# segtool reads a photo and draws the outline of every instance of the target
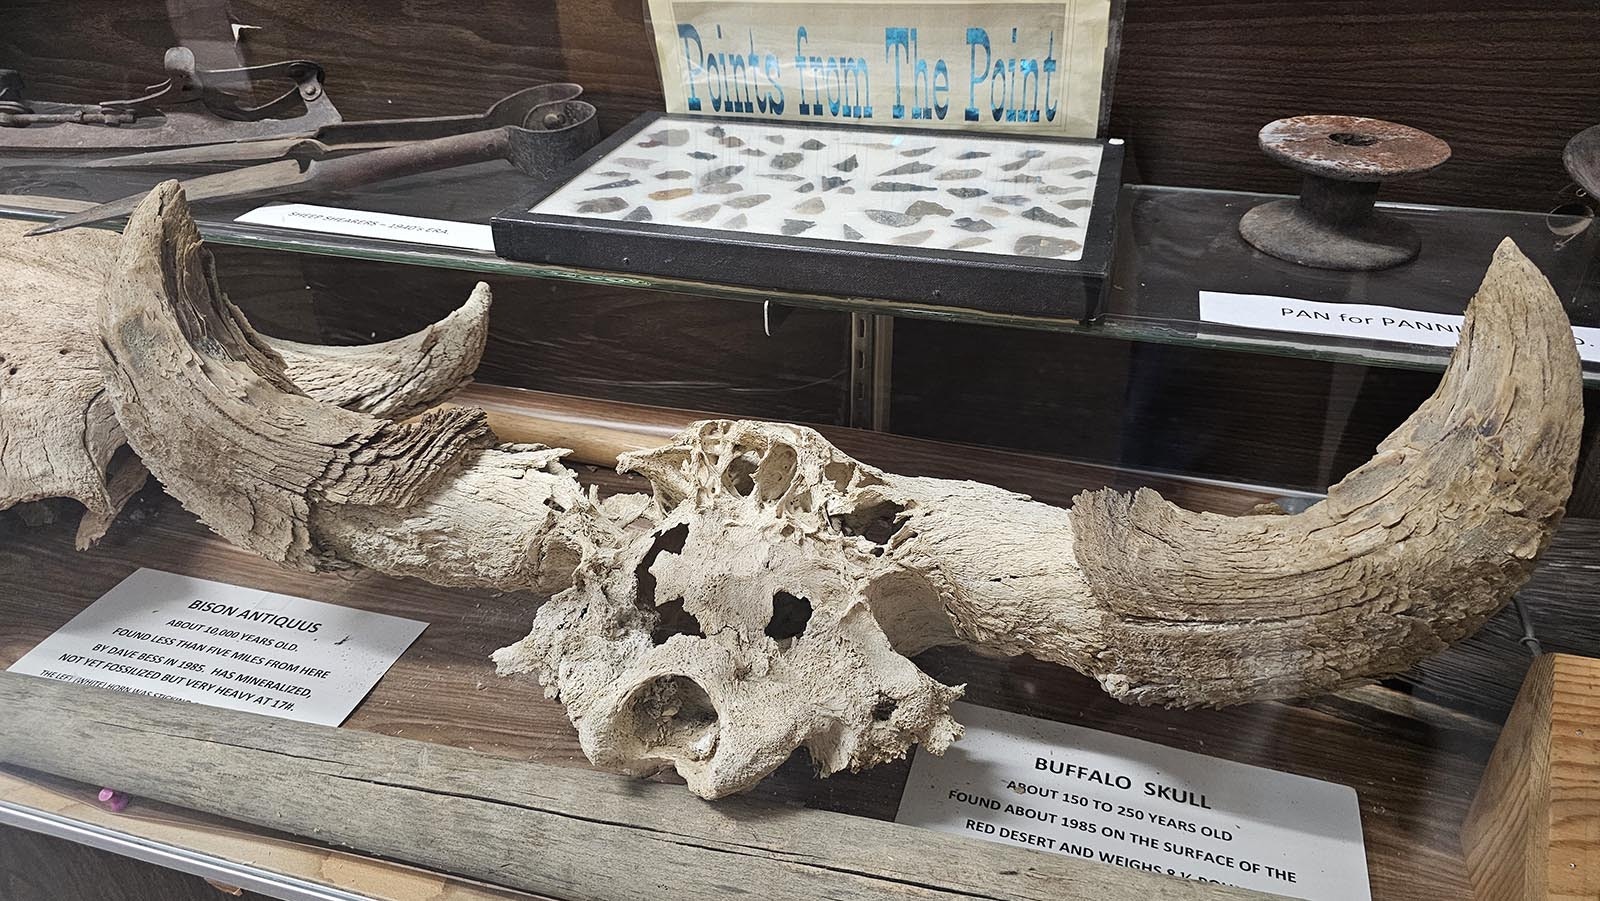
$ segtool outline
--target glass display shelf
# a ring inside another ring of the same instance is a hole
[[[1449,348],[1245,328],[1200,320],[1199,292],[1215,291],[1338,303],[1360,303],[1458,315],[1477,286],[1498,241],[1509,236],[1540,266],[1567,304],[1574,326],[1600,326],[1600,274],[1593,270],[1600,233],[1575,217],[1528,212],[1401,204],[1379,204],[1417,229],[1424,246],[1418,260],[1388,271],[1351,274],[1301,267],[1260,254],[1239,238],[1235,226],[1245,211],[1279,195],[1139,185],[1122,189],[1113,273],[1100,317],[1090,323],[1040,316],[1019,316],[860,297],[835,296],[514,262],[486,252],[239,223],[236,218],[267,203],[304,202],[346,209],[480,223],[533,193],[529,180],[504,163],[487,163],[406,178],[322,198],[299,196],[205,204],[195,210],[205,239],[220,244],[457,270],[498,276],[555,279],[795,306],[1067,332],[1124,340],[1420,370],[1442,370]],[[163,178],[203,174],[203,170],[148,172],[80,168],[62,159],[10,158],[0,168],[0,216],[40,221],[148,188]],[[1585,385],[1600,386],[1600,363],[1585,363]]]

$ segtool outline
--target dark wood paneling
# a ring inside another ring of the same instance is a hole
[[[832,312],[796,309],[772,338],[763,334],[761,306],[752,303],[535,279],[490,279],[494,294],[490,338],[478,379],[491,383],[593,397],[709,410],[724,414],[823,423],[843,423],[847,399],[848,315]],[[320,343],[347,344],[386,340],[425,327],[460,305],[480,276],[471,273],[218,247],[218,270],[226,292],[263,332],[279,337]]]
[[[1152,183],[1291,192],[1299,180],[1254,150],[1259,126],[1278,117],[1310,113],[1345,113],[1393,119],[1430,131],[1451,143],[1455,155],[1444,167],[1420,181],[1393,186],[1386,198],[1547,211],[1566,180],[1559,154],[1569,136],[1600,120],[1600,6],[1586,0],[1134,0],[1128,6],[1110,130],[1127,140],[1140,180]]]
[[[1255,133],[1271,118],[1311,112],[1342,112],[1391,118],[1433,131],[1453,145],[1456,157],[1432,177],[1393,188],[1392,198],[1544,210],[1567,182],[1558,159],[1566,138],[1600,118],[1600,8],[1586,0],[1138,0],[1128,3],[1111,117],[1111,133],[1128,139],[1135,174],[1151,183],[1290,191],[1297,181],[1255,151]],[[36,95],[88,101],[135,91],[158,73],[161,49],[183,37],[205,64],[221,66],[292,56],[313,57],[328,66],[330,92],[348,117],[430,114],[461,107],[478,108],[528,81],[567,78],[584,83],[598,104],[607,130],[660,103],[660,91],[640,0],[481,0],[467,9],[449,0],[411,0],[332,4],[307,0],[14,0],[6,5],[0,36],[0,63],[28,72]],[[234,44],[231,23],[258,26]]]
[[[0,65],[23,70],[33,96],[86,102],[133,94],[160,77],[161,51],[180,41],[195,50],[200,66],[220,68],[300,57],[317,60],[328,69],[328,92],[347,119],[439,114],[452,111],[482,109],[499,96],[538,81],[575,80],[585,85],[601,112],[603,127],[614,129],[645,109],[660,107],[660,93],[639,0],[487,0],[464,6],[451,0],[378,0],[356,3],[321,3],[314,0],[171,0],[16,0],[5,5],[0,40]],[[231,25],[251,25],[235,43]]]
[[[1132,175],[1148,182],[1291,191],[1295,180],[1256,152],[1254,132],[1271,118],[1314,110],[1386,116],[1432,130],[1453,143],[1456,158],[1431,177],[1393,187],[1388,197],[1546,210],[1565,183],[1558,152],[1569,135],[1600,118],[1600,9],[1590,0],[1137,0],[1128,4],[1111,131],[1129,140]],[[912,434],[1043,450],[1093,459],[1307,487],[1324,485],[1354,465],[1432,388],[1434,376],[1302,362],[902,320],[897,333],[895,428]],[[183,37],[213,66],[307,55],[328,65],[330,91],[349,118],[425,114],[481,106],[535,79],[572,78],[587,86],[610,130],[661,100],[639,0],[483,0],[464,10],[447,0],[329,4],[303,0],[12,0],[0,15],[0,63],[29,73],[34,96],[89,100],[135,92],[156,72],[161,49]],[[546,283],[503,283],[483,378],[512,385],[748,415],[835,423],[844,415],[843,316],[797,312],[775,339],[763,338],[754,305]],[[454,304],[468,278],[322,261],[271,274],[229,252],[223,276],[268,333],[350,341],[404,332]],[[229,24],[255,25],[236,46]]]
[[[1125,342],[1100,340],[1073,335],[900,319],[895,326],[892,427],[898,433],[939,439],[1027,449],[1095,461],[1117,461],[1123,456],[1124,438],[1119,422],[1127,389],[1132,346]]]
[[[1186,473],[1242,482],[1321,490],[1370,457],[1376,444],[1437,387],[1438,374],[1331,364],[1317,361],[1128,342],[1077,335],[904,321],[896,325],[895,430],[909,434],[1026,449],[1118,465]]]
[[[1035,451],[1098,463],[1180,473],[1260,485],[1322,491],[1371,457],[1377,445],[1437,388],[1440,373],[1358,366],[1170,345],[1136,344],[1104,338],[902,320],[896,324],[894,430],[903,434]],[[1600,434],[1600,391],[1585,390],[1589,485],[1600,482],[1595,436]],[[1593,517],[1600,507],[1594,487],[1575,497],[1572,515]]]

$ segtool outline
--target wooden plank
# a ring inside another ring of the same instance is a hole
[[[1600,898],[1600,661],[1560,654],[1555,659],[1551,690],[1548,815],[1550,826],[1546,861],[1551,897],[1565,899]]]
[[[1272,896],[1121,869],[1071,858],[865,819],[741,799],[709,805],[672,786],[517,761],[420,742],[294,722],[3,673],[0,677],[0,760],[73,778],[105,781],[140,795],[479,879],[576,901],[659,901],[748,893],[753,886],[767,899],[1095,899],[1246,899]]]
[[[1478,901],[1575,901],[1600,897],[1600,660],[1559,654],[1541,656],[1529,672],[1486,771],[1463,829],[1463,844]]]

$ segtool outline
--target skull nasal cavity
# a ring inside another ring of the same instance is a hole
[[[773,596],[773,614],[765,629],[765,634],[784,645],[804,632],[812,613],[812,604],[805,598],[796,596],[787,592],[781,591]]]
[[[704,761],[716,752],[719,735],[719,715],[705,690],[691,678],[678,675],[664,675],[653,678],[636,689],[622,711],[622,728],[638,742],[643,752]]]

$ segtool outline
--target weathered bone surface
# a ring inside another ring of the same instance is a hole
[[[104,395],[97,351],[95,305],[116,257],[119,238],[113,233],[86,229],[26,239],[27,222],[0,222],[0,439],[0,509],[55,496],[75,499],[86,507],[77,537],[80,549],[102,538],[125,502],[144,485],[147,473],[139,459],[127,450],[119,426]],[[352,347],[327,347],[263,338],[284,360],[288,379],[311,397],[385,418],[404,418],[446,398],[470,380],[484,347],[491,296],[487,285],[480,283],[464,305],[444,320],[410,336],[381,344]]]
[[[586,753],[600,766],[635,774],[675,767],[696,794],[712,798],[748,788],[801,747],[824,774],[898,758],[915,742],[940,752],[960,734],[947,709],[960,690],[933,682],[905,658],[935,645],[962,643],[992,654],[1029,654],[1091,674],[1114,696],[1139,704],[1218,705],[1326,691],[1405,668],[1479,626],[1521,584],[1560,519],[1575,468],[1581,412],[1579,363],[1562,306],[1548,283],[1509,241],[1498,250],[1438,392],[1319,504],[1297,516],[1226,517],[1180,511],[1153,493],[1088,492],[1070,512],[979,483],[895,476],[851,460],[810,429],[776,423],[699,422],[666,447],[624,457],[654,488],[647,512],[633,496],[596,506],[546,448],[492,447],[479,413],[457,410],[399,426],[302,396],[216,288],[178,191],[158,188],[132,218],[100,311],[108,393],[130,442],[172,493],[233,542],[294,566],[346,561],[442,583],[562,591],[539,611],[529,637],[495,656],[503,672],[534,672],[569,709]]]
[[[78,500],[92,514],[111,515],[122,503],[107,474],[124,439],[110,407],[104,402],[93,319],[90,314],[115,250],[115,236],[97,234],[87,242],[71,233],[21,240],[30,223],[0,222],[0,509],[56,496]]]
[[[1229,517],[1181,511],[1154,493],[1086,492],[1069,513],[983,484],[892,476],[853,461],[809,429],[766,423],[702,422],[662,450],[625,456],[622,466],[648,476],[661,514],[656,533],[581,571],[573,588],[541,608],[530,637],[496,656],[504,672],[533,672],[566,704],[590,759],[607,768],[639,773],[673,765],[697,794],[714,797],[747,788],[803,746],[823,774],[897,757],[914,741],[938,753],[959,731],[945,710],[957,693],[929,680],[899,657],[958,641],[997,654],[1028,654],[1093,675],[1110,694],[1129,702],[1201,707],[1313,694],[1402,670],[1476,629],[1522,584],[1560,519],[1576,465],[1581,411],[1578,362],[1563,307],[1541,274],[1508,242],[1499,249],[1439,391],[1319,504],[1296,516]],[[667,637],[668,609],[696,634]],[[788,619],[797,604],[810,620]]]
[[[587,756],[600,767],[643,775],[673,765],[695,793],[713,798],[751,786],[803,746],[822,774],[859,769],[904,756],[913,743],[940,754],[962,731],[947,710],[962,690],[938,684],[903,656],[956,639],[932,589],[884,553],[908,495],[899,481],[849,459],[810,429],[771,423],[702,422],[667,448],[627,457],[622,467],[650,478],[660,519],[654,531],[584,563],[570,589],[541,607],[529,638],[495,655],[502,672],[534,672],[566,705]],[[986,485],[943,483],[977,498],[1010,497]]]
[[[1375,457],[1330,489],[1326,500],[1295,516],[1233,518],[1181,510],[1147,489],[1130,496],[1103,490],[1080,495],[1071,511],[1078,557],[1094,597],[1110,617],[1092,671],[1113,695],[1140,703],[1219,705],[1250,698],[1304,696],[1402,670],[1478,629],[1525,582],[1565,512],[1580,449],[1582,414],[1581,368],[1566,314],[1554,289],[1508,238],[1501,244],[1467,314],[1460,342],[1434,395],[1378,446]]]
[[[556,462],[560,452],[533,446],[496,446],[480,411],[460,409],[427,414],[415,423],[398,424],[310,398],[291,385],[280,358],[261,341],[217,286],[211,264],[175,182],[156,188],[130,219],[99,309],[102,358],[108,394],[130,444],[169,491],[222,536],[267,558],[300,568],[352,563],[447,584],[558,588],[569,582],[583,540],[607,526],[572,476]]]

